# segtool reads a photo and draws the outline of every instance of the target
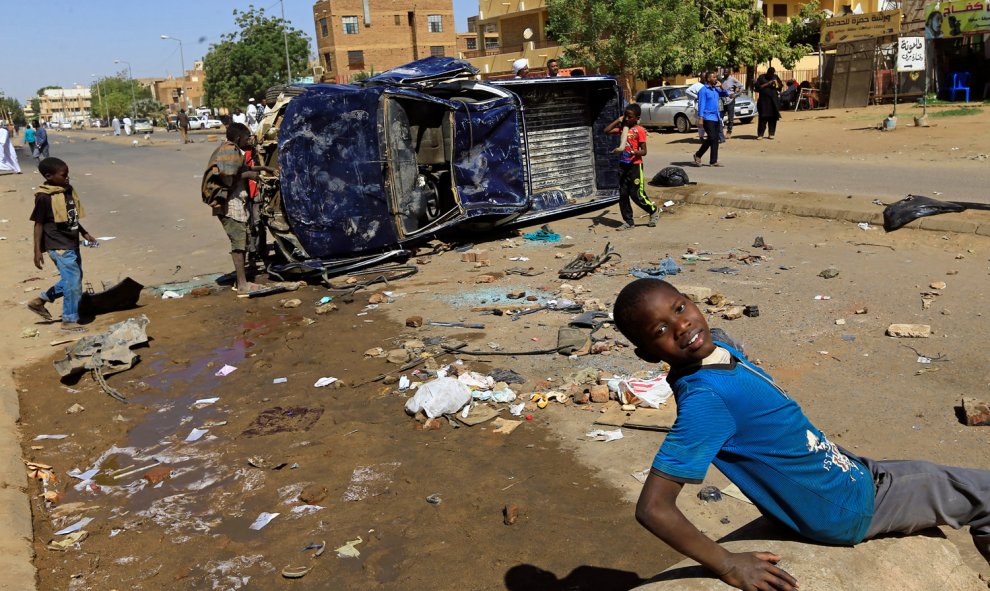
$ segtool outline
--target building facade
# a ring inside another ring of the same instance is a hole
[[[339,83],[349,83],[354,75],[361,72],[376,73],[428,56],[458,57],[452,0],[417,0],[400,2],[393,0],[318,0],[313,7],[315,31],[320,62],[324,80]]]
[[[547,36],[548,11],[545,0],[515,0],[508,2],[497,0],[479,0],[479,15],[468,19],[469,30],[473,27],[477,37],[477,49],[464,52],[463,56],[486,77],[500,77],[512,74],[512,63],[519,58],[527,58],[534,73],[544,69],[548,60],[559,57],[564,49]]]
[[[172,77],[154,80],[151,87],[154,98],[171,112],[177,112],[181,108],[190,109],[200,107],[205,104],[205,95],[204,88],[205,74],[202,61],[195,61],[193,69],[185,72],[184,78],[176,78]]]
[[[47,89],[39,97],[39,109],[38,118],[55,124],[69,123],[77,125],[90,120],[91,92],[89,87],[77,85],[72,88],[53,88]]]

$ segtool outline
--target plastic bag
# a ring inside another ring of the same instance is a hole
[[[447,414],[456,413],[472,400],[471,388],[453,378],[438,378],[419,387],[415,395],[406,402],[405,409],[410,415],[414,415],[421,410],[430,418],[435,418]]]
[[[941,201],[924,196],[916,195],[908,195],[906,198],[887,206],[883,212],[885,231],[892,232],[917,219],[938,214],[961,212],[967,209],[967,204]]]
[[[653,178],[649,184],[655,186],[674,187],[686,185],[690,182],[686,171],[680,167],[673,166],[666,167],[659,171]]]

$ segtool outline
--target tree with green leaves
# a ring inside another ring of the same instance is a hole
[[[12,97],[8,97],[4,96],[2,91],[0,91],[0,119],[12,121],[15,125],[22,126],[26,124],[26,120],[23,109],[19,101]]]
[[[822,15],[817,0],[813,0],[802,6],[800,16],[781,22],[767,19],[753,0],[699,0],[702,33],[698,47],[698,58],[694,65],[696,69],[726,67],[750,66],[750,75],[754,66],[777,58],[788,70],[800,59],[812,51],[812,46],[807,43],[808,32],[816,27]]]
[[[250,5],[246,11],[233,10],[237,32],[224,34],[219,43],[213,44],[204,58],[205,81],[204,86],[206,103],[211,106],[232,108],[245,106],[250,98],[263,98],[267,89],[287,82],[286,59],[286,38],[292,73],[298,75],[307,72],[310,42],[308,37],[281,18],[266,16],[264,9]]]
[[[136,107],[136,113],[138,117],[144,117],[153,116],[161,107],[153,98],[151,89],[143,86],[128,77],[125,70],[115,75],[103,77],[92,83],[90,87],[91,99],[91,117],[101,118],[108,114],[110,118],[117,117],[132,116],[132,96]]]
[[[618,77],[622,82],[627,96],[632,96],[633,80],[654,78],[680,71],[694,57],[699,35],[699,12],[695,3],[678,0],[547,0],[550,35],[565,48],[564,58],[570,64],[579,64]]]

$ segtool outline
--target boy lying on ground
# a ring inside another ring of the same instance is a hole
[[[700,483],[712,463],[743,491],[765,515],[820,543],[850,545],[889,532],[907,533],[945,524],[957,528],[968,525],[978,551],[990,562],[990,472],[944,466],[921,461],[878,461],[856,456],[834,444],[806,418],[798,405],[764,373],[730,345],[713,340],[704,316],[693,302],[664,281],[642,278],[627,285],[617,297],[614,308],[615,325],[635,346],[638,357],[655,364],[665,360],[672,367],[668,378],[677,402],[677,419],[656,456],[638,502],[636,516],[640,523],[664,542],[714,572],[723,582],[743,590],[796,590],[795,577],[774,565],[781,557],[768,552],[731,553],[704,535],[677,509],[675,501],[684,483]]]

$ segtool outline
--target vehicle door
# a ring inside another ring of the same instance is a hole
[[[648,90],[645,90],[638,93],[635,102],[640,105],[642,113],[641,112],[640,124],[645,127],[654,127],[658,125],[656,122],[656,115],[655,111],[658,106],[655,101],[660,93]]]

